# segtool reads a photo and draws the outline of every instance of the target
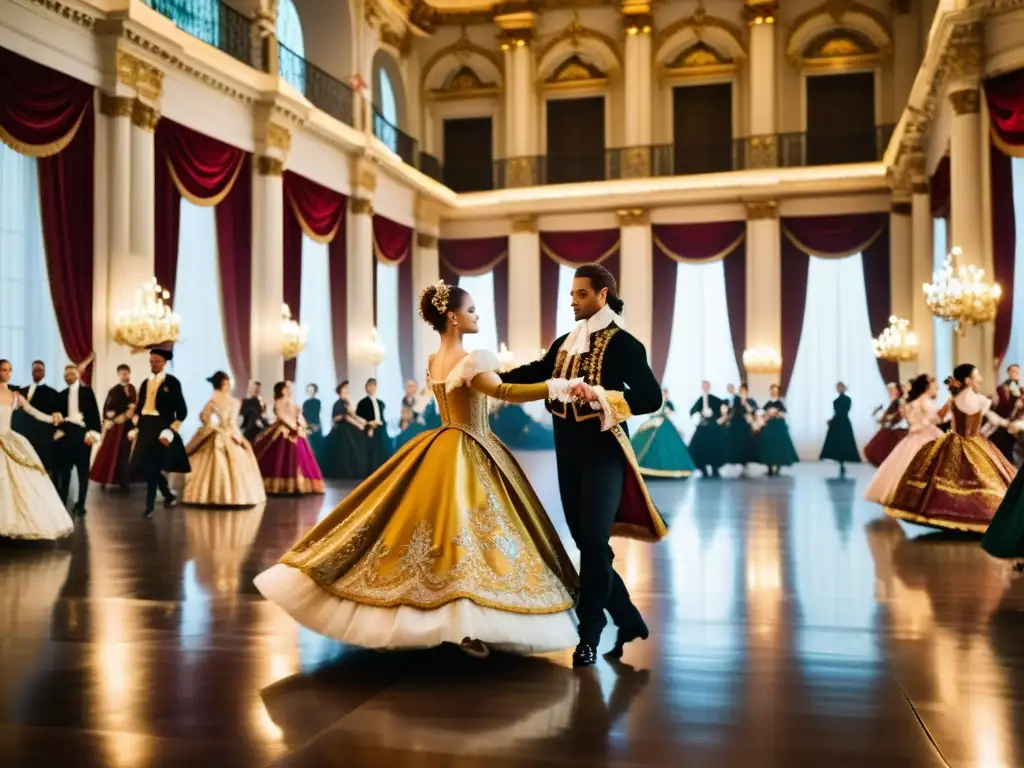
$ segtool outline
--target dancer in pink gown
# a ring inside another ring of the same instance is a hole
[[[266,493],[283,495],[324,494],[323,477],[306,435],[305,423],[299,407],[291,398],[291,383],[278,381],[274,388],[274,413],[277,420],[261,432],[254,440],[253,447],[263,478]]]

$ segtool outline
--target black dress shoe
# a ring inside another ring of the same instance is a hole
[[[610,659],[620,659],[623,655],[625,644],[638,639],[645,640],[649,637],[649,631],[646,625],[642,623],[638,627],[625,629],[621,628],[618,631],[616,642],[614,647],[604,655]]]
[[[176,494],[172,493],[168,496],[164,497],[163,505],[168,508],[176,506],[178,500]]]
[[[144,519],[150,519],[153,517],[154,513],[154,509],[151,507],[145,510],[143,515]]]
[[[596,662],[596,647],[582,640],[577,646],[573,654],[572,662],[574,668],[593,666]]]
[[[83,506],[79,505],[74,508],[73,513],[76,517],[84,517],[86,514],[86,510]]]

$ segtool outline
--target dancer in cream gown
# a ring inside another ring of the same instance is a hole
[[[8,360],[0,360],[0,538],[43,540],[55,540],[69,535],[75,526],[34,449],[27,439],[10,428],[14,411],[22,409],[31,417],[46,423],[59,423],[59,416],[40,413],[9,386],[13,368]]]
[[[217,371],[209,380],[215,391],[199,416],[202,424],[186,448],[192,470],[186,482],[183,501],[189,505],[240,507],[252,506],[267,501],[260,470],[251,445],[244,437],[239,426],[240,401],[231,395],[232,380],[225,372]]]
[[[441,346],[429,364],[430,384],[440,406],[442,427],[414,437],[283,556],[279,563],[255,578],[257,588],[308,628],[343,642],[378,649],[424,648],[453,642],[475,657],[488,655],[488,647],[527,653],[571,648],[578,641],[573,606],[578,589],[578,577],[548,516],[512,455],[489,433],[487,396],[518,402],[570,398],[570,382],[558,379],[531,385],[502,384],[496,373],[499,361],[491,352],[464,352],[462,334],[477,332],[478,317],[466,290],[439,283],[425,289],[420,300],[420,315],[441,335]]]

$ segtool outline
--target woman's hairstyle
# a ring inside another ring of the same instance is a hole
[[[968,363],[962,363],[954,368],[952,376],[959,384],[964,385],[966,384],[966,380],[971,377],[973,373],[976,369],[975,365]]]
[[[345,380],[338,384],[335,390],[336,394],[340,395],[342,389],[349,386],[349,380]]]
[[[428,286],[420,293],[419,310],[421,318],[437,332],[442,333],[447,330],[448,324],[447,313],[461,308],[464,299],[469,293],[460,287],[446,284],[441,280],[437,283]]]
[[[215,390],[219,390],[225,381],[230,378],[228,374],[222,371],[216,371],[212,376],[207,379]]]
[[[599,264],[590,263],[580,266],[575,270],[574,277],[589,279],[595,292],[599,292],[607,287],[607,304],[615,314],[621,314],[624,308],[624,303],[617,293],[617,283],[611,272]]]
[[[909,391],[907,397],[907,402],[912,402],[927,393],[931,382],[933,378],[928,374],[921,374],[913,379],[910,383]]]
[[[283,381],[278,381],[280,382],[275,383],[273,390],[273,396],[275,400],[283,397],[284,392],[287,386],[287,382]]]
[[[309,383],[307,386],[307,391],[311,386],[315,395],[319,392],[319,388],[317,384],[313,383]]]

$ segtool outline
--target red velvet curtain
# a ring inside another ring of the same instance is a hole
[[[657,225],[653,227],[653,315],[656,321],[652,330],[652,369],[660,379],[664,374],[671,341],[676,292],[677,263],[706,263],[724,259],[727,305],[732,339],[738,367],[742,372],[742,355],[746,342],[746,250],[744,246],[746,221],[726,221],[693,224]]]
[[[804,321],[810,255],[838,259],[862,252],[866,285],[869,319],[873,335],[880,333],[887,324],[891,309],[890,295],[891,283],[889,272],[888,213],[871,213],[829,216],[783,218],[781,240],[782,367],[780,385],[786,392],[792,376]],[[879,360],[879,369],[887,381],[895,380],[886,364]]]
[[[540,232],[541,286],[541,320],[542,342],[548,347],[558,336],[560,331],[569,329],[557,329],[558,279],[560,265],[576,267],[589,263],[599,263],[609,270],[618,283],[620,279],[620,229],[609,230],[548,232]]]
[[[373,237],[376,262],[398,267],[398,306],[399,360],[403,380],[417,379],[413,350],[415,295],[412,276],[412,246],[413,232],[411,228],[378,215],[373,215]],[[377,315],[376,290],[376,277],[377,263],[374,264],[374,310],[375,324]]]
[[[245,153],[240,172],[232,190],[216,208],[218,255],[223,322],[230,368],[234,375],[236,392],[240,398],[245,395],[250,377],[252,298],[252,181],[251,154]]]
[[[439,246],[440,276],[447,284],[458,285],[459,276],[473,276],[493,272],[495,312],[495,321],[499,343],[508,343],[508,236],[461,239],[440,239]]]
[[[1002,298],[999,304],[995,321],[994,344],[994,356],[998,366],[1005,356],[1009,346],[1014,308],[1014,290],[1016,242],[1016,220],[1011,157],[1003,153],[993,138],[990,144],[990,175],[992,210],[992,231],[994,278],[1002,288]]]
[[[986,80],[985,87],[990,116],[992,137],[997,146],[1008,156],[1024,157],[1024,69],[1017,70]]]
[[[19,153],[37,158],[41,221],[51,295],[62,342],[69,357],[77,363],[86,360],[93,351],[93,284],[94,160],[95,128],[94,87],[0,48],[0,139]],[[83,377],[88,383],[91,375],[87,370]]]
[[[297,322],[301,322],[301,292],[303,263],[302,254],[302,241],[303,233],[301,225],[288,204],[284,211],[282,255],[284,267],[282,285],[282,300],[289,308],[292,318]],[[297,368],[297,357],[284,362],[284,380],[294,382]]]
[[[946,218],[950,215],[951,195],[951,174],[950,159],[947,154],[940,161],[930,180],[930,200],[931,214],[933,218]]]

